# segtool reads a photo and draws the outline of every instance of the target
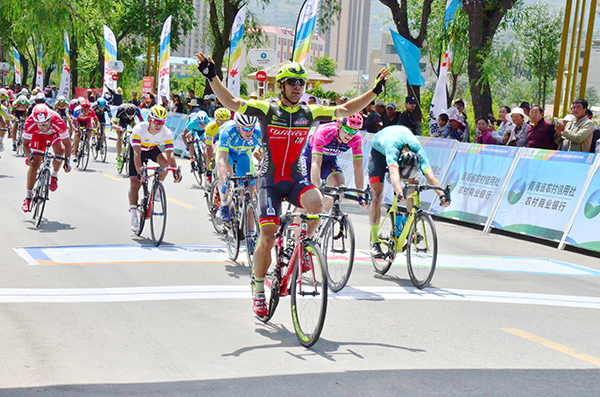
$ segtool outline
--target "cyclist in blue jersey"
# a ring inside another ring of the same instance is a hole
[[[195,139],[204,139],[205,132],[206,128],[210,121],[205,111],[200,111],[190,115],[187,120],[186,128],[182,132],[182,139],[188,149],[192,171],[198,170],[198,166],[195,162],[194,157],[194,153],[195,149],[194,142]]]
[[[226,222],[231,221],[229,205],[229,187],[227,181],[227,174],[233,175],[233,167],[235,163],[235,176],[246,176],[248,173],[255,174],[254,162],[252,157],[255,149],[261,146],[261,132],[260,127],[256,124],[258,120],[257,117],[247,116],[237,112],[234,117],[234,123],[227,126],[220,132],[219,143],[217,150],[217,161],[220,191],[221,201],[221,218]],[[250,181],[250,193],[254,195],[256,181]],[[254,225],[252,218],[249,224]],[[259,160],[261,159],[255,154]]]
[[[374,258],[382,258],[383,256],[377,234],[383,197],[384,181],[385,173],[389,172],[391,183],[398,198],[402,199],[402,182],[413,184],[418,183],[418,174],[420,170],[430,185],[441,187],[440,183],[435,176],[425,152],[420,143],[407,127],[395,125],[386,127],[377,133],[371,143],[371,153],[368,165],[369,180],[373,194],[373,201],[369,209],[369,219],[371,231],[371,252]],[[441,191],[435,190],[440,199],[441,206],[446,207],[450,204],[450,200]],[[407,200],[406,204],[408,212],[412,211],[413,200]],[[409,194],[413,192],[409,190]]]

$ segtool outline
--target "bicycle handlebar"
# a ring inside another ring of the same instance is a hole
[[[408,190],[410,189],[414,189],[419,191],[420,192],[428,190],[437,190],[443,192],[443,194],[447,199],[450,203],[451,198],[450,197],[450,184],[447,184],[446,188],[443,188],[439,186],[424,185],[416,184],[408,184],[404,186],[403,193],[404,197],[407,197]]]
[[[337,187],[333,186],[324,186],[320,188],[323,194],[333,193],[337,195],[343,195],[343,197],[351,200],[358,201],[358,196],[351,195],[347,193],[356,193],[365,195],[365,199],[369,202],[371,201],[371,187],[369,186],[364,190],[342,186]]]
[[[249,181],[256,180],[258,176],[254,175],[239,176],[229,176],[229,174],[228,173],[228,178],[229,180],[234,182],[237,181]]]
[[[147,170],[154,170],[158,172],[167,171],[175,172],[179,172],[180,168],[181,167],[176,168],[170,167],[160,167],[162,166],[155,167],[149,166],[145,166],[144,165],[143,170],[149,171]]]

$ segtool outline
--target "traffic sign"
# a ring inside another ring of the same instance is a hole
[[[260,82],[262,82],[266,81],[267,77],[266,71],[260,70],[256,72],[256,79]]]
[[[275,65],[277,62],[277,56],[275,50],[262,49],[264,50],[252,50],[248,55],[248,61],[252,66],[266,68]]]
[[[118,76],[117,74],[113,74],[112,77],[113,80],[116,81],[118,80]]]
[[[7,72],[5,69],[3,72],[4,77],[5,76],[7,76]]]
[[[10,70],[10,64],[5,62],[0,62],[0,71],[6,71]]]

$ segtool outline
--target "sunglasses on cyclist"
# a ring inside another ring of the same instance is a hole
[[[292,86],[294,86],[298,85],[303,86],[306,84],[306,80],[301,78],[288,78],[287,80],[286,78],[286,83]]]
[[[164,125],[166,122],[166,120],[152,119],[152,122],[155,124],[160,125]]]
[[[242,132],[247,132],[245,133],[252,132],[253,132],[255,128],[254,126],[250,127],[240,127],[242,126],[239,127]]]
[[[353,136],[359,131],[356,129],[354,129],[348,126],[342,126],[343,129],[345,133],[351,136]]]

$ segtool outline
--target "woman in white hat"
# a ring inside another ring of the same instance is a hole
[[[519,107],[514,107],[511,111],[506,117],[507,119],[511,120],[514,125],[510,131],[510,133],[505,133],[503,137],[503,141],[505,145],[509,146],[526,147],[528,142],[527,138],[529,117],[525,114],[523,109]]]

